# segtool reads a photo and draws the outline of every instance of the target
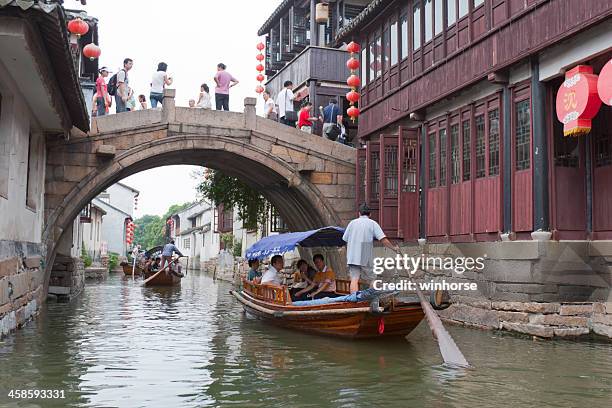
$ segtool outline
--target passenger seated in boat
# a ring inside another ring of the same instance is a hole
[[[315,269],[308,265],[307,260],[301,259],[296,263],[297,270],[292,277],[294,282],[290,289],[290,292],[292,299],[295,297],[296,293],[312,284],[316,273]]]
[[[280,255],[274,255],[271,260],[268,270],[264,273],[261,279],[261,284],[264,284],[280,286],[281,284],[281,278],[279,272],[281,270],[284,268],[284,258]]]
[[[145,264],[144,270],[148,272],[156,272],[159,270],[160,262],[160,257],[155,257],[154,259],[152,258],[148,260]]]
[[[319,299],[327,297],[334,297],[339,296],[335,293],[336,289],[336,281],[335,274],[332,268],[326,265],[322,254],[316,254],[313,258],[313,262],[315,265],[317,271],[312,283],[305,288],[299,291],[295,294],[296,298],[295,300],[300,300]]]
[[[259,270],[260,262],[258,259],[249,259],[248,262],[249,268],[250,268],[247,274],[247,280],[257,283],[261,280],[262,274]]]

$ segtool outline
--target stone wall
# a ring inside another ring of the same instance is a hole
[[[474,282],[478,285],[476,291],[450,291],[452,306],[439,314],[448,321],[482,328],[508,330],[542,337],[573,336],[594,333],[612,338],[612,241],[502,241],[498,242],[428,244],[403,246],[403,250],[408,256],[473,257],[484,257],[484,269],[460,272],[428,269],[423,278],[427,280],[465,283]],[[375,256],[395,256],[391,252],[381,247],[376,247]],[[389,270],[383,276],[383,280],[391,279]],[[408,277],[407,271],[399,271],[399,276]]]
[[[43,290],[44,266],[41,262],[41,248],[40,244],[18,242],[12,241],[0,241],[0,338],[7,335],[12,331],[20,327],[36,315],[45,297]]]
[[[49,283],[49,293],[63,297],[74,297],[78,296],[84,287],[85,279],[85,269],[83,261],[79,258],[72,257],[58,254],[55,259],[53,266]]]

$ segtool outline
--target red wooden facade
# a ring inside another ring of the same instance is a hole
[[[368,17],[351,38],[361,43],[361,78],[364,85],[361,92],[359,134],[364,147],[358,149],[357,172],[357,203],[367,202],[388,236],[410,240],[420,236],[431,242],[466,242],[498,240],[501,233],[510,232],[513,239],[530,239],[530,234],[543,219],[555,239],[612,239],[612,108],[604,104],[594,120],[591,134],[577,138],[563,137],[562,124],[556,119],[554,102],[561,79],[535,86],[532,78],[519,82],[509,82],[507,68],[520,62],[537,67],[537,59],[530,63],[528,57],[612,16],[612,0],[593,1],[579,0],[406,0],[393,2],[375,15]],[[470,93],[470,85],[488,79],[500,84],[499,89],[432,118],[427,108],[458,92]],[[548,169],[548,178],[535,175],[536,162],[534,135],[536,110],[538,123],[545,121]],[[405,180],[401,168],[406,140],[414,140],[414,192],[405,199],[400,187]],[[590,62],[596,74],[612,55],[610,51]],[[422,123],[407,120],[412,112],[411,118],[427,117]],[[545,88],[545,101],[541,97],[540,88]]]

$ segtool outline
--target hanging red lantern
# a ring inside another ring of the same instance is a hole
[[[358,53],[360,50],[361,49],[359,44],[352,41],[347,45],[347,51],[350,53]]]
[[[604,104],[612,106],[612,59],[606,63],[599,74],[597,86],[598,93],[600,98]]]
[[[264,55],[262,54],[257,54],[256,57],[257,61],[263,61],[264,59]]]
[[[346,65],[349,70],[357,70],[359,67],[359,61],[355,58],[351,57],[347,62]]]
[[[264,70],[264,66],[262,64],[258,64],[256,67],[256,70],[260,72],[262,72]]]
[[[360,86],[360,80],[358,76],[353,74],[347,79],[347,85],[353,88],[356,88]]]
[[[95,44],[92,43],[87,45],[83,48],[83,55],[86,57],[90,58],[90,60],[93,60],[97,58],[101,55],[101,49]]]
[[[265,91],[264,90],[263,86],[259,85],[255,88],[256,93],[261,94],[261,93]]]
[[[258,74],[256,78],[257,81],[259,82],[263,82],[265,78],[263,74]]]
[[[354,106],[352,106],[348,108],[347,113],[350,118],[354,121],[355,119],[359,117],[360,112],[358,108]]]
[[[73,34],[80,38],[81,36],[86,34],[89,30],[89,25],[80,18],[76,18],[68,22],[68,30]]]
[[[360,95],[359,93],[353,90],[352,90],[346,94],[346,99],[352,104],[356,103],[359,99]]]
[[[258,43],[256,47],[258,49],[256,50],[262,51],[265,47],[265,45],[261,42],[259,43]]]
[[[559,89],[556,100],[556,105],[557,117],[564,125],[564,136],[576,136],[589,133],[591,129],[591,123],[592,119],[597,113],[601,105],[601,100],[597,94],[597,75],[593,75],[593,67],[585,65],[578,65],[566,73],[565,80]]]

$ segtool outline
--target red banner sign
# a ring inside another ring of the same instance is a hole
[[[597,87],[598,93],[601,100],[604,103],[612,106],[612,59],[606,63],[602,69],[599,75]]]
[[[576,136],[589,133],[591,129],[591,120],[597,113],[601,105],[601,100],[597,94],[597,75],[594,75],[592,67],[584,65],[579,65],[566,73],[565,80],[559,89],[556,100],[556,110],[558,119],[564,124],[564,136]]]

